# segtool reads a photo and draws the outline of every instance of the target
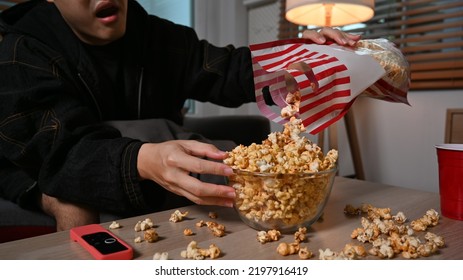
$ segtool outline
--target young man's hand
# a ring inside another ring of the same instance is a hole
[[[140,178],[154,181],[169,191],[185,197],[197,204],[204,205],[216,205],[232,207],[235,194],[234,189],[228,186],[208,183],[203,182],[189,175],[192,173],[228,176],[233,173],[232,169],[224,163],[218,162],[222,160],[226,157],[226,153],[217,149],[215,146],[191,140],[176,140],[159,143],[151,143],[143,144],[138,155],[138,170]],[[204,159],[206,158],[217,160],[215,161]]]
[[[362,36],[344,32],[340,30],[327,27],[324,27],[318,31],[312,30],[305,30],[302,35],[303,38],[309,39],[318,44],[323,44],[329,39],[334,40],[337,44],[342,45],[346,45],[353,46]]]

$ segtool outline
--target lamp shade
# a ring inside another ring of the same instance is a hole
[[[286,0],[286,19],[291,22],[300,25],[331,26],[340,26],[363,22],[372,18],[374,14],[374,0],[303,0]]]

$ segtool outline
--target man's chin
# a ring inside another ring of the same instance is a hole
[[[125,28],[122,32],[122,30],[108,30],[102,31],[97,34],[95,34],[95,36],[83,38],[80,38],[81,40],[90,45],[105,45],[110,43],[116,41],[124,36],[125,32]]]

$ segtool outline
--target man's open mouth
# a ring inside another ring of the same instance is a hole
[[[110,3],[103,5],[97,9],[96,16],[98,18],[106,18],[117,14],[118,10],[118,7]]]

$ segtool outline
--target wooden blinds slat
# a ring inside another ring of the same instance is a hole
[[[411,66],[411,70],[421,71],[424,70],[436,70],[440,69],[459,68],[463,68],[463,61],[457,61],[453,60],[451,61],[439,62],[435,62],[431,64],[427,63],[413,63]]]
[[[463,88],[463,1],[459,0],[375,0],[375,16],[363,26],[356,28],[350,28],[342,27],[350,32],[361,33],[364,39],[375,38],[386,38],[394,42],[406,56],[410,64],[412,75],[411,89],[418,89]],[[297,26],[286,21],[284,17],[285,1],[281,0],[281,17],[279,39],[298,37],[305,27]]]

